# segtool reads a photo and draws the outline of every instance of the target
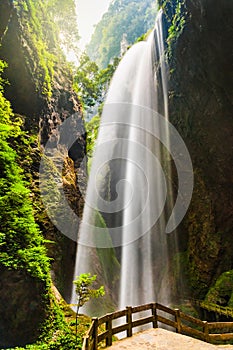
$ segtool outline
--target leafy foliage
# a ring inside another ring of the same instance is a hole
[[[187,12],[186,9],[185,1],[183,0],[158,0],[158,5],[162,8],[165,15],[167,21],[168,31],[167,35],[168,51],[168,56],[170,60],[170,61],[175,59],[173,58],[171,53],[172,51],[172,47],[176,42],[183,31],[186,23]]]
[[[105,293],[104,288],[102,285],[100,288],[96,289],[92,287],[92,286],[96,280],[97,275],[93,275],[93,276],[89,273],[84,273],[86,274],[81,274],[76,278],[74,282],[75,286],[75,290],[77,297],[77,302],[78,300],[77,307],[77,314],[78,316],[79,308],[81,307],[92,298],[97,298],[104,295]]]
[[[108,12],[103,17],[96,27],[90,43],[87,47],[87,54],[102,68],[107,67],[112,58],[120,56],[120,44],[125,32],[127,35],[127,40],[131,45],[139,37],[154,25],[157,8],[155,0],[116,0],[111,2]]]
[[[119,58],[114,58],[113,63],[109,64],[105,69],[100,70],[96,63],[92,61],[84,51],[80,58],[80,62],[76,74],[74,78],[74,87],[83,106],[86,110],[96,105],[101,105],[103,102],[111,79],[113,74],[119,63]]]
[[[78,325],[78,333],[77,338],[74,332],[74,327],[75,321],[73,318],[70,322],[66,322],[61,318],[55,325],[53,321],[52,333],[51,330],[51,324],[46,326],[48,327],[44,329],[41,338],[37,343],[29,345],[25,347],[18,347],[13,349],[18,350],[26,350],[24,349],[33,350],[73,350],[82,349],[82,339],[84,335],[88,329],[90,325],[90,319],[86,316],[80,316],[80,325]]]
[[[79,51],[77,44],[80,38],[78,31],[75,4],[75,0],[49,0],[47,5],[48,7],[48,11],[51,11],[52,16],[58,28],[59,36],[59,40],[62,47],[64,47],[66,52],[72,51],[78,55]]]
[[[90,60],[86,53],[83,53],[80,59],[80,63],[76,74],[74,78],[74,88],[87,114],[91,111],[93,106],[98,108],[98,114],[93,117],[90,121],[86,123],[87,139],[87,143],[86,147],[88,159],[88,170],[90,170],[91,162],[93,154],[95,143],[97,137],[100,121],[100,115],[102,111],[103,103],[112,77],[119,63],[120,59],[118,58],[114,58],[113,63],[109,64],[105,69],[100,70],[96,63]]]
[[[92,298],[98,298],[105,295],[105,291],[103,286],[97,289],[93,288],[92,286],[96,280],[96,275],[91,276],[91,274],[90,273],[86,273],[84,274],[80,274],[76,279],[74,282],[75,286],[75,290],[77,297],[77,302],[76,323],[76,338],[77,336],[79,309]]]
[[[0,91],[0,175],[0,219],[1,223],[0,236],[1,254],[0,252],[1,263],[9,268],[24,268],[33,276],[43,280],[47,280],[49,269],[49,263],[43,243],[43,239],[34,220],[29,190],[26,188],[26,184],[23,178],[23,173],[16,161],[17,155],[10,145],[8,140],[24,135],[20,128],[20,119],[14,120],[10,104],[3,95],[3,88],[1,84]],[[0,60],[0,69],[3,70],[5,64]]]
[[[74,78],[74,87],[77,92],[79,98],[82,102],[84,108],[90,107],[94,105],[97,101],[99,97],[99,94],[97,80],[99,69],[96,63],[90,60],[86,53],[83,53],[80,58],[80,62],[78,67],[77,72]]]
[[[174,16],[173,17],[172,22],[168,30],[168,39],[167,39],[170,46],[171,46],[172,43],[177,40],[177,39],[183,31],[185,23],[186,22],[185,17],[183,14],[185,13],[184,8],[184,2],[178,2],[176,7]]]
[[[23,171],[18,164],[18,154],[16,153],[18,142],[25,140],[26,146],[28,142],[27,134],[21,130],[22,121],[13,114],[10,104],[3,95],[3,85],[4,81],[0,76],[0,220],[1,224],[0,231],[0,263],[9,269],[26,270],[26,272],[37,280],[43,282],[43,299],[46,310],[46,318],[41,326],[41,336],[36,344],[26,346],[26,349],[76,349],[76,339],[73,329],[65,321],[61,306],[57,303],[51,290],[51,282],[49,272],[50,268],[49,259],[46,254],[46,250],[44,244],[44,240],[34,220],[30,191],[27,188],[28,184],[24,179]],[[78,338],[77,347],[81,349],[82,339],[82,333]],[[0,74],[7,65],[0,60]]]
[[[60,58],[64,56],[62,49],[66,52],[72,51],[76,53],[78,52],[77,43],[79,38],[76,21],[75,4],[75,0],[67,0],[63,1],[59,0],[50,0],[46,1],[40,0],[37,1],[29,0],[15,1],[14,4],[17,9],[23,28],[22,32],[26,39],[30,47],[30,52],[33,57],[36,57],[39,64],[32,68],[32,72],[37,82],[37,88],[46,96],[51,97],[54,72],[55,67]]]
[[[86,129],[87,135],[86,142],[86,146],[88,161],[88,172],[90,172],[90,171],[92,160],[93,155],[96,142],[99,128],[100,122],[100,116],[98,115],[94,117],[90,120],[90,121],[86,123]]]

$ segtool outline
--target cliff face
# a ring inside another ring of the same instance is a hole
[[[17,271],[9,270],[0,266],[0,270],[1,280],[0,284],[1,306],[1,314],[0,331],[1,337],[0,344],[1,348],[9,348],[16,346],[24,345],[35,340],[39,334],[38,327],[43,322],[46,317],[46,307],[43,295],[45,294],[46,290],[45,286],[41,282],[37,281],[24,271]]]
[[[1,59],[5,60],[8,64],[8,67],[5,74],[10,84],[6,88],[6,96],[10,101],[15,112],[33,118],[35,118],[36,113],[42,108],[43,100],[36,91],[37,89],[35,82],[32,75],[32,69],[31,65],[33,58],[28,50],[26,43],[23,39],[23,28],[20,24],[20,19],[19,19],[16,11],[10,1],[3,1],[1,4],[1,21],[2,26],[1,35]],[[36,121],[32,119],[27,121],[27,126],[31,125],[35,125]],[[25,53],[27,52],[28,60],[27,63]]]
[[[39,135],[40,145],[35,142],[32,147],[31,160],[31,167],[25,169],[26,175],[31,181],[31,186],[36,220],[46,238],[55,242],[54,244],[48,244],[48,255],[53,258],[52,267],[52,274],[55,283],[63,296],[69,299],[70,291],[66,286],[72,286],[73,270],[75,259],[76,243],[62,234],[52,223],[46,214],[40,197],[39,186],[39,171],[41,155],[47,141],[55,151],[59,142],[61,147],[59,154],[55,160],[55,165],[64,162],[62,173],[63,187],[67,199],[74,212],[81,216],[83,204],[83,197],[78,185],[78,181],[85,185],[85,170],[81,169],[80,165],[85,155],[85,131],[80,111],[80,106],[76,96],[72,89],[72,77],[60,50],[54,43],[46,44],[47,51],[43,51],[47,56],[48,68],[42,60],[43,56],[39,52],[39,44],[35,45],[35,38],[37,34],[33,32],[31,36],[26,29],[33,8],[29,8],[31,1],[24,1],[14,6],[11,0],[1,0],[0,5],[0,58],[7,62],[8,66],[5,70],[4,77],[10,82],[5,87],[5,96],[11,103],[14,114],[22,116],[24,120],[24,128],[31,135]],[[11,329],[10,333],[4,331],[5,338],[1,340],[1,346],[11,346],[33,341],[38,334],[38,329],[46,314],[46,309],[41,300],[43,286],[33,279],[27,278],[23,271],[8,272],[1,268],[1,278],[0,299],[4,301],[6,309],[4,315],[16,315],[18,322],[14,322],[10,316],[0,320],[0,329]],[[76,130],[75,143],[69,151],[67,144],[60,139],[59,128],[62,122],[75,113],[78,126]],[[22,13],[26,7],[28,11],[28,19],[23,18]],[[35,318],[35,307],[37,314]],[[8,300],[11,295],[11,302]]]
[[[203,298],[219,276],[224,272],[232,269],[233,263],[233,224],[232,185],[233,177],[230,165],[232,161],[232,112],[233,90],[233,77],[232,62],[233,48],[232,44],[233,28],[231,24],[233,13],[233,4],[226,0],[221,1],[213,0],[198,0],[170,1],[159,1],[163,8],[170,27],[168,41],[170,72],[169,84],[170,104],[170,119],[182,136],[189,150],[193,163],[195,184],[191,205],[180,232],[179,237],[187,258],[188,266],[189,283],[192,295],[198,298]]]

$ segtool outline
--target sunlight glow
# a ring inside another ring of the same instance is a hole
[[[90,40],[92,34],[94,30],[94,25],[96,25],[100,20],[102,16],[107,10],[111,0],[76,0],[76,4],[78,23],[79,33],[81,37],[80,43],[79,46],[83,51],[86,45]]]

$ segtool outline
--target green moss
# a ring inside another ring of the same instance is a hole
[[[200,299],[204,299],[211,285],[216,265],[216,260],[220,254],[222,234],[216,230],[212,201],[206,183],[203,178],[203,173],[199,170],[195,169],[194,175],[195,177],[195,185],[193,193],[192,200],[187,216],[185,224],[186,225],[189,239],[188,242],[188,250],[187,248],[188,258],[189,281],[192,292],[195,298]]]
[[[175,68],[174,56],[173,51],[174,53],[174,47],[176,44],[185,27],[186,22],[187,18],[187,13],[186,9],[185,0],[158,0],[159,7],[162,8],[168,25],[167,48],[167,55],[172,72]]]
[[[188,283],[189,279],[188,258],[188,253],[187,251],[183,251],[176,254],[175,254],[173,258],[173,262],[171,266],[171,275],[174,281],[173,287],[173,291],[174,295],[181,299],[185,298],[186,297],[184,296],[189,294],[189,287]]]
[[[185,2],[183,1],[177,1],[176,7],[175,8],[175,12],[172,18],[171,24],[168,30],[168,37],[167,41],[170,47],[174,42],[176,42],[178,38],[181,34],[184,28],[186,20],[185,17],[184,12],[185,14],[184,7]]]
[[[75,44],[79,38],[76,23],[75,0],[69,0],[63,1],[57,0],[39,1],[27,0],[14,1],[14,5],[17,10],[18,15],[22,29],[21,35],[27,44],[26,48],[29,52],[28,58],[28,67],[30,67],[38,91],[49,98],[52,96],[54,73],[58,66],[64,66],[65,62],[64,55],[64,51],[68,52],[70,48],[74,51],[77,49]],[[67,63],[65,69],[70,70]]]
[[[214,285],[210,289],[205,299],[206,302],[213,304],[217,304],[219,305],[233,307],[233,270],[232,270],[225,272],[220,275]]]
[[[40,332],[40,336],[37,342],[33,344],[27,345],[24,347],[17,347],[13,349],[22,350],[26,349],[35,350],[67,350],[82,349],[82,341],[83,337],[86,333],[90,326],[91,322],[90,317],[83,315],[79,315],[78,321],[77,338],[77,342],[75,333],[76,329],[75,325],[76,323],[76,314],[64,300],[60,295],[58,296],[56,291],[56,300],[51,287],[48,290],[47,297],[50,301],[50,309],[48,313],[47,320],[42,324]]]
[[[32,73],[37,84],[37,89],[49,98],[51,97],[52,93],[52,84],[54,72],[54,67],[56,60],[56,55],[49,53],[48,42],[46,35],[45,30],[49,31],[51,34],[57,31],[54,25],[52,25],[52,20],[48,13],[46,13],[46,5],[41,1],[24,0],[22,1],[15,1],[15,7],[16,7],[23,27],[23,31],[22,33],[25,38],[30,46],[28,49],[30,49],[31,56],[36,58],[37,63],[34,67]],[[29,66],[31,64],[28,62]]]
[[[97,251],[98,256],[102,267],[102,271],[104,272],[104,276],[105,280],[106,281],[108,286],[112,286],[113,285],[118,281],[119,277],[120,269],[120,265],[116,257],[116,254],[114,248],[102,249],[98,248]],[[99,212],[96,211],[95,226],[97,227],[104,228],[107,232],[107,227],[105,222],[102,216]],[[110,248],[112,244],[110,234],[109,237],[109,246]]]
[[[88,160],[88,173],[90,173],[91,166],[92,162],[92,159],[94,151],[98,133],[100,122],[100,116],[96,115],[98,116],[93,117],[90,121],[86,123],[86,130],[87,134],[86,143],[86,148]]]
[[[146,41],[147,40],[149,36],[152,31],[152,29],[150,29],[145,33],[141,35],[141,36],[136,39],[135,43],[143,41]]]
[[[27,349],[32,350],[73,350],[82,349],[82,341],[83,337],[89,328],[91,321],[89,317],[82,315],[79,316],[78,332],[78,336],[76,341],[75,330],[75,319],[74,315],[69,316],[69,320],[65,320],[63,315],[66,314],[67,316],[67,312],[61,305],[53,307],[57,310],[57,316],[55,320],[51,317],[48,320],[44,325],[41,331],[41,335],[39,340],[35,343],[24,347],[17,347],[13,349],[18,350],[23,350]]]
[[[20,130],[20,122],[18,118],[13,122],[13,114],[9,103],[3,95],[3,87],[1,84],[0,91],[0,171],[0,219],[1,223],[0,234],[0,239],[1,251],[0,255],[2,264],[9,268],[25,268],[31,276],[44,280],[48,279],[49,267],[49,260],[46,255],[46,251],[43,242],[43,238],[34,220],[33,213],[32,204],[30,200],[30,192],[26,187],[28,184],[24,181],[23,170],[17,165],[17,155],[15,151],[9,144],[9,140],[14,140],[13,144],[17,145],[16,139],[25,134]],[[4,68],[4,64],[1,60],[0,69]]]
[[[23,170],[18,164],[18,155],[11,145],[16,149],[19,141],[21,146],[21,142],[25,139],[25,144],[30,141],[25,136],[25,132],[22,132],[20,127],[22,123],[19,118],[14,118],[10,104],[3,95],[2,79],[0,77],[0,173],[0,219],[1,223],[0,234],[0,242],[1,250],[0,254],[1,264],[10,270],[19,270],[26,271],[35,281],[40,283],[42,289],[43,301],[43,307],[45,311],[45,319],[40,329],[41,339],[45,340],[46,336],[53,338],[55,333],[59,333],[56,337],[62,341],[66,338],[68,326],[65,325],[63,314],[53,295],[51,287],[50,268],[50,263],[45,246],[45,241],[34,219],[30,192],[28,188],[30,184],[25,181]],[[5,64],[0,60],[0,71],[4,68]],[[40,349],[38,345],[33,345],[30,349]],[[62,349],[62,347],[56,347],[56,349]],[[46,349],[43,344],[42,349]]]

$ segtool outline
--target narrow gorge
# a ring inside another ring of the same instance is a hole
[[[155,301],[188,309],[191,314],[203,317],[203,311],[194,304],[195,300],[233,309],[233,204],[232,168],[233,36],[233,4],[228,0],[146,0],[109,0],[109,8],[95,28],[92,38],[86,49],[90,57],[81,55],[77,19],[78,1],[70,0],[1,0],[0,5],[0,271],[0,349],[7,349],[57,349],[70,349],[81,348],[82,339],[91,319],[80,314],[78,334],[75,334],[75,314],[66,304],[77,301],[73,280],[82,273],[97,274],[97,286],[104,285],[106,296],[87,303],[82,311],[89,316],[98,316],[125,307]],[[67,61],[70,50],[80,58],[78,67]],[[89,107],[97,112],[93,119],[85,120],[86,111]],[[121,51],[123,37],[127,42],[126,53]],[[205,313],[205,317],[216,318],[215,314]],[[110,87],[109,82],[116,68]]]

